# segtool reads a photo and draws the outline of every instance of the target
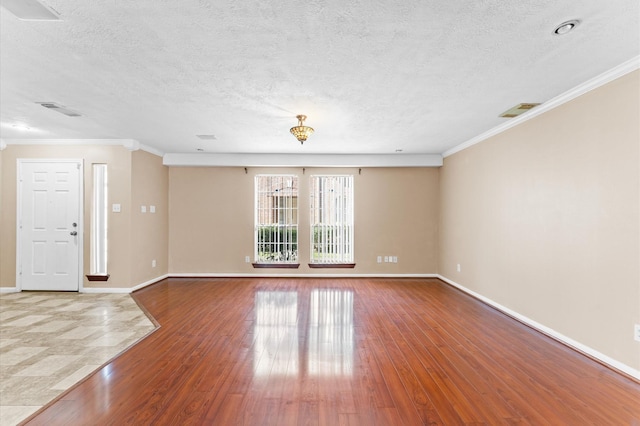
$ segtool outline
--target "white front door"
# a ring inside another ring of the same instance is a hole
[[[82,163],[78,160],[49,160],[43,161],[22,159],[18,161],[18,256],[17,273],[18,287],[25,290],[78,291],[81,275],[79,267],[82,242],[81,209],[81,193]]]

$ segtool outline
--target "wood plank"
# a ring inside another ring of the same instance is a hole
[[[436,279],[384,279],[183,278],[168,279],[136,292],[134,297],[162,327],[25,422],[30,425],[135,424],[292,424],[313,425],[336,424],[516,424],[640,424],[640,383],[623,376],[529,328]],[[257,307],[257,292],[296,293],[296,322],[277,320],[278,315],[287,315],[286,297],[269,299],[273,307]],[[339,301],[325,308],[312,307],[310,300],[313,291],[326,291],[338,299],[348,291],[353,294],[353,307]],[[273,309],[272,333],[261,328],[257,318],[259,309]],[[312,315],[328,315],[322,327],[310,327]],[[313,312],[313,309],[344,309],[344,312]]]

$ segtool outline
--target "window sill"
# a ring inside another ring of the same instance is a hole
[[[252,263],[253,268],[266,268],[287,269],[295,269],[299,268],[300,264],[298,263]]]
[[[86,275],[87,278],[89,282],[96,281],[108,281],[110,275],[108,274],[105,275]]]
[[[347,268],[351,269],[355,267],[356,263],[310,263],[308,264],[309,268]]]

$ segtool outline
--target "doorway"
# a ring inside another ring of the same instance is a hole
[[[82,186],[83,167],[82,160],[60,160],[18,159],[17,218],[17,286],[19,290],[64,291],[79,291],[81,285],[83,232],[82,219]]]

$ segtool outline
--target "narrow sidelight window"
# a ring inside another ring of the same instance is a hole
[[[93,164],[93,192],[91,222],[91,237],[90,248],[91,263],[90,267],[91,271],[91,275],[107,275],[107,193],[108,185],[106,164]]]

